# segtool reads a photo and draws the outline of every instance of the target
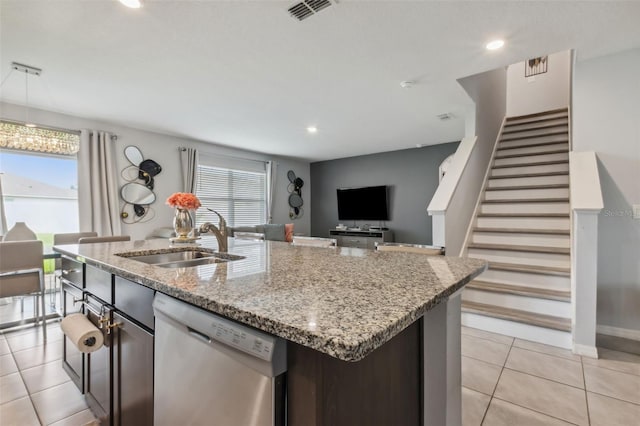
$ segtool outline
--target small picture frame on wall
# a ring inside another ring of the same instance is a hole
[[[533,58],[525,61],[525,77],[529,77],[544,73],[546,73],[548,69],[548,56],[542,56],[540,57]]]

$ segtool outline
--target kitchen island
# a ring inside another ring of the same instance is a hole
[[[80,262],[230,319],[288,340],[288,424],[373,424],[366,419],[374,419],[376,424],[419,424],[460,424],[460,289],[487,267],[481,260],[391,252],[381,252],[345,247],[330,248],[298,247],[285,243],[230,240],[229,252],[243,259],[188,268],[165,268],[140,262],[130,257],[170,251],[181,251],[193,245],[171,245],[167,240],[155,240],[100,244],[56,246],[55,250]],[[216,239],[204,237],[198,247],[216,249]]]

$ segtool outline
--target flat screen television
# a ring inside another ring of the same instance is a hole
[[[337,189],[338,213],[339,220],[373,220],[384,221],[389,220],[387,194],[387,186],[374,186],[368,187],[345,189]]]

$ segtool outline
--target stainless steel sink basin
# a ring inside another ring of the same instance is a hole
[[[119,253],[118,255],[126,258],[161,267],[168,268],[193,267],[201,265],[226,262],[243,259],[245,257],[226,253],[210,252],[208,251],[189,248],[182,251],[161,251],[151,254]]]

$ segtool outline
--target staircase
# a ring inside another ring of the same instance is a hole
[[[462,298],[463,324],[470,326],[565,348],[571,348],[570,221],[569,183],[569,117],[567,108],[529,115],[506,118],[465,248],[468,257],[485,259],[489,262],[489,269],[465,287]]]

